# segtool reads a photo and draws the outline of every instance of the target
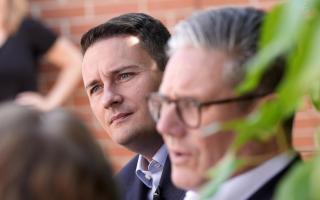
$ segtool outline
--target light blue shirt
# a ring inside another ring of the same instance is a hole
[[[244,173],[240,175],[234,177],[226,181],[221,187],[215,195],[209,200],[243,200],[247,199],[262,187],[266,183],[273,177],[287,166],[294,159],[295,155],[289,152],[285,152],[265,162],[259,166]],[[185,196],[184,200],[198,200],[199,196],[196,192],[192,191],[188,191]]]
[[[139,155],[139,156],[136,169],[136,174],[139,179],[149,188],[150,188],[148,195],[148,199],[151,200],[153,199],[153,195],[159,184],[161,177],[164,165],[168,155],[167,149],[165,145],[162,145],[161,147],[152,158],[152,161],[149,163],[143,156]]]

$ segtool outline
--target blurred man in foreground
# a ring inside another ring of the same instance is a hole
[[[235,89],[243,79],[246,73],[245,64],[257,52],[259,34],[264,15],[262,11],[250,8],[222,8],[215,10],[210,10],[199,12],[177,25],[174,33],[169,42],[169,50],[170,58],[158,93],[152,93],[149,97],[149,108],[154,118],[157,122],[157,129],[162,135],[168,148],[172,166],[172,178],[175,185],[188,191],[185,199],[197,199],[199,190],[204,184],[208,182],[207,171],[219,161],[225,154],[235,138],[235,133],[231,131],[219,131],[205,137],[202,129],[213,122],[219,123],[246,117],[262,102],[272,97],[276,87],[281,79],[283,71],[283,62],[275,62],[264,75],[258,87],[249,94],[242,96],[236,96]],[[254,164],[248,164],[222,185],[213,200],[220,200],[271,199],[276,185],[291,165],[294,157],[290,152],[288,146],[284,145],[279,146],[276,139],[282,133],[278,133],[266,141],[252,141],[248,143],[238,152],[239,156],[247,158],[260,158],[259,162]]]

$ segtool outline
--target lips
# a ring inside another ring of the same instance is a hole
[[[169,150],[170,158],[172,163],[176,165],[182,165],[186,164],[189,160],[189,158],[190,160],[192,155],[191,153],[187,151],[175,150]]]
[[[130,113],[120,113],[113,116],[111,118],[109,121],[110,124],[113,124],[121,121],[124,120],[129,116],[133,114],[134,113],[128,112]]]

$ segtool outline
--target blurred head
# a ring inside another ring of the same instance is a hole
[[[16,31],[16,30],[20,24],[24,16],[26,16],[28,12],[28,4],[27,0],[0,0],[0,22],[9,34],[10,34]]]
[[[105,159],[101,150],[82,122],[70,114],[62,110],[56,110],[46,113],[39,112],[33,109],[12,104],[2,104],[0,107],[0,199],[6,200],[31,199],[48,199],[75,200],[81,199],[85,200],[98,199],[118,199],[115,183],[112,178],[110,165]]]
[[[81,39],[81,44],[84,55],[82,69],[83,80],[90,103],[92,109],[96,117],[102,126],[115,142],[124,146],[140,154],[152,154],[159,148],[162,143],[162,139],[156,131],[154,122],[149,114],[145,97],[150,93],[158,89],[167,60],[165,52],[165,45],[170,35],[168,31],[161,22],[148,15],[140,13],[129,13],[114,18],[88,31]]]
[[[209,136],[204,136],[201,128],[214,122],[221,123],[247,116],[264,98],[264,94],[272,93],[280,79],[282,70],[278,69],[280,65],[275,65],[265,76],[257,89],[250,94],[240,97],[236,95],[234,89],[242,80],[245,74],[245,63],[254,56],[257,50],[259,33],[264,14],[262,11],[250,8],[222,8],[215,10],[209,10],[196,13],[186,20],[178,24],[169,42],[169,48],[170,58],[158,93],[151,95],[149,101],[151,113],[157,120],[157,129],[162,135],[169,150],[172,166],[172,180],[178,187],[196,190],[207,181],[206,174],[207,170],[218,162],[226,152],[235,137],[233,132],[221,131]],[[245,146],[242,153],[249,156],[259,155],[276,151],[275,141],[269,141],[263,144],[253,142]]]

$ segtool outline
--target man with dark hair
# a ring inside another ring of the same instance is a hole
[[[157,122],[157,129],[162,135],[167,146],[172,164],[172,180],[175,185],[188,191],[185,199],[197,199],[199,189],[208,182],[207,171],[218,163],[228,150],[234,140],[236,133],[232,131],[218,130],[210,134],[204,132],[205,128],[212,123],[221,123],[248,116],[260,104],[269,98],[273,98],[273,94],[280,81],[283,74],[283,66],[284,62],[278,61],[269,66],[257,88],[249,94],[241,96],[236,96],[235,89],[243,79],[246,72],[245,65],[257,52],[260,29],[264,16],[262,11],[251,8],[220,8],[220,9],[198,12],[176,26],[174,33],[169,41],[169,52],[170,56],[158,94],[153,92],[149,97],[149,108],[153,117]],[[276,185],[292,164],[295,156],[291,151],[289,140],[283,140],[288,144],[279,145],[277,138],[285,138],[283,132],[279,131],[272,137],[264,141],[251,141],[247,143],[236,154],[241,158],[251,158],[258,162],[248,163],[225,182],[213,198],[215,200],[251,200],[272,199]]]
[[[105,130],[115,142],[138,154],[116,175],[123,190],[122,194],[124,198],[129,200],[158,199],[168,199],[177,200],[183,198],[184,191],[177,189],[170,181],[170,162],[167,155],[167,150],[160,135],[156,131],[155,124],[150,115],[147,107],[146,96],[158,89],[167,60],[165,46],[170,34],[162,23],[150,16],[140,13],[129,13],[114,18],[88,31],[81,39],[81,45],[84,56],[82,70],[83,80],[93,112],[100,123]]]

